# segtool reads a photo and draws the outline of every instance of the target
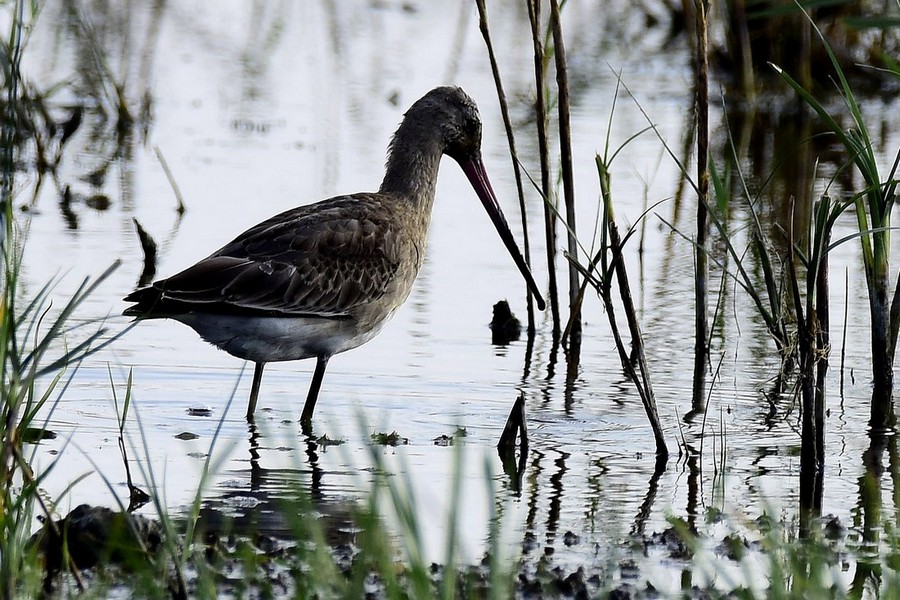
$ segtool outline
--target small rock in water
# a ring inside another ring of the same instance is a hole
[[[492,341],[493,345],[506,345],[520,338],[521,330],[521,325],[519,321],[513,314],[507,301],[502,299],[493,306],[493,315],[491,323]]]
[[[577,571],[571,573],[563,579],[556,581],[557,589],[564,597],[579,598],[589,598],[584,576],[584,572],[583,567],[579,567]]]
[[[191,416],[207,417],[212,416],[212,408],[208,406],[197,406],[195,407],[189,407],[187,410],[187,414]]]
[[[85,199],[86,206],[99,211],[105,211],[110,207],[111,201],[108,196],[101,194],[95,194]]]
[[[832,540],[836,540],[842,537],[846,534],[846,527],[842,524],[837,516],[831,515],[827,515],[823,517],[824,521],[823,530],[826,538]]]
[[[624,559],[619,562],[619,567],[622,580],[623,579],[637,579],[640,575],[639,567],[634,559]]]
[[[175,438],[181,440],[193,440],[199,438],[198,434],[191,432],[185,431],[175,435]]]

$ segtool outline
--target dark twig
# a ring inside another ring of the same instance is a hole
[[[543,199],[547,259],[548,263],[549,290],[548,292],[553,324],[553,338],[558,341],[560,333],[560,318],[555,259],[556,251],[556,229],[553,206],[553,197],[550,179],[549,146],[547,135],[547,118],[545,97],[544,49],[540,34],[540,0],[528,0],[527,4],[533,42],[536,92],[535,106],[537,121],[537,129],[541,176],[541,191]]]
[[[110,386],[113,391],[113,398],[117,416],[119,432],[118,437],[118,444],[122,458],[126,474],[127,486],[129,490],[129,504],[127,510],[128,514],[150,502],[150,496],[138,487],[134,485],[130,469],[124,438],[124,430],[130,404],[131,400],[132,378],[132,371],[129,372],[126,388],[126,393],[123,404],[121,414],[119,411],[118,398],[115,392],[115,386],[112,375],[111,369],[109,369]]]
[[[551,27],[553,39],[558,93],[558,101],[557,105],[559,122],[560,157],[566,213],[568,253],[577,257],[578,248],[576,233],[575,197],[571,137],[568,78],[567,74],[566,55],[558,0],[550,0],[551,12]],[[566,327],[570,367],[578,364],[582,332],[581,319],[581,304],[579,290],[580,285],[578,270],[569,262],[569,303],[570,313],[568,323]]]
[[[501,111],[512,161],[519,203],[523,234],[523,253],[527,266],[531,267],[529,234],[527,224],[527,216],[522,177],[508,105],[490,35],[488,24],[485,0],[476,0],[479,17],[479,25],[488,53]],[[533,300],[530,290],[526,285],[526,294],[528,321],[528,334],[530,338],[535,332],[535,322]]]
[[[497,446],[498,453],[502,462],[504,471],[510,478],[512,489],[516,494],[520,493],[523,479],[528,451],[528,439],[524,403],[524,394],[520,393],[511,410]],[[516,440],[517,432],[519,439],[519,457],[516,461]]]
[[[527,448],[529,444],[525,417],[524,402],[524,393],[520,393],[511,410],[504,428],[497,445],[498,450],[502,455],[514,452],[517,433],[519,436],[519,443],[520,447]]]
[[[709,147],[708,66],[707,5],[706,0],[696,0],[697,36],[696,106],[697,124],[697,177],[698,187],[696,257],[695,290],[695,341],[693,394],[695,406],[703,395],[707,359],[708,315],[708,258],[707,254],[709,170],[708,163]]]
[[[155,276],[156,272],[157,244],[146,230],[139,223],[136,218],[132,218],[134,224],[139,237],[144,256],[143,267],[138,283],[138,287],[142,287],[149,284]]]
[[[668,453],[651,383],[649,368],[646,359],[640,326],[638,322],[622,253],[623,244],[615,220],[612,200],[608,165],[602,156],[597,155],[596,162],[600,178],[601,198],[603,202],[605,233],[608,238],[608,247],[601,247],[600,252],[611,252],[612,260],[608,267],[604,263],[603,282],[600,291],[616,341],[616,345],[625,371],[635,384],[654,434],[658,457],[667,457]],[[627,321],[639,374],[630,360],[616,328],[614,310],[610,291],[612,272],[614,271]]]
[[[177,207],[176,209],[179,215],[183,214],[186,209],[184,204],[182,195],[175,179],[159,147],[154,145],[154,151],[167,178],[175,195],[177,202]]]

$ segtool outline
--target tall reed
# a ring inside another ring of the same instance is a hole
[[[695,0],[696,32],[695,84],[696,88],[695,104],[697,135],[697,188],[698,198],[696,218],[695,271],[695,334],[693,388],[693,404],[697,407],[704,395],[704,385],[707,361],[709,329],[708,318],[709,287],[708,280],[709,275],[707,245],[708,229],[709,159],[708,32],[708,16],[709,5],[706,0]]]
[[[807,16],[830,59],[839,83],[839,90],[853,127],[845,128],[806,87],[799,83],[780,67],[772,65],[775,70],[795,91],[804,102],[816,112],[822,121],[835,136],[862,177],[865,185],[854,197],[854,201],[869,299],[873,379],[874,385],[870,416],[871,426],[879,428],[892,427],[895,420],[893,413],[893,364],[900,325],[900,278],[891,293],[890,250],[891,213],[897,196],[900,148],[897,152],[887,177],[883,178],[879,171],[878,160],[866,122],[852,88],[836,56],[819,29]]]
[[[789,227],[788,275],[797,325],[801,426],[800,488],[801,534],[809,533],[810,519],[818,516],[821,510],[823,474],[825,459],[824,437],[825,415],[825,378],[827,374],[829,348],[828,254],[834,247],[831,242],[833,226],[849,204],[834,201],[826,195],[820,199],[805,225],[802,241],[795,240],[793,227]],[[803,263],[803,274],[797,264],[798,257]]]
[[[561,326],[556,269],[556,242],[555,197],[553,193],[550,174],[549,140],[547,132],[548,118],[546,103],[547,95],[545,69],[545,48],[541,32],[541,0],[527,0],[527,5],[532,38],[536,93],[535,104],[537,127],[538,149],[540,161],[541,185],[540,190],[544,200],[543,204],[549,283],[549,298],[552,322],[552,334],[555,341],[559,339]]]
[[[550,0],[550,28],[552,32],[553,50],[556,71],[558,120],[560,148],[560,166],[562,174],[568,251],[570,255],[577,255],[578,250],[575,203],[575,195],[571,135],[569,89],[566,53],[559,4],[558,0]],[[569,315],[567,328],[569,376],[574,378],[574,369],[578,366],[582,333],[580,284],[578,271],[573,263],[569,263]]]
[[[653,433],[656,445],[657,464],[666,460],[668,453],[663,429],[660,421],[649,369],[644,350],[643,337],[634,306],[623,253],[624,244],[635,230],[631,229],[623,240],[616,224],[610,181],[611,177],[609,168],[613,157],[597,154],[596,161],[600,183],[600,193],[603,211],[600,249],[591,264],[591,270],[595,270],[599,264],[596,276],[590,280],[599,292],[607,313],[623,368],[636,387]],[[623,305],[635,359],[634,363],[626,351],[617,327],[611,293],[613,278],[615,278]]]
[[[487,49],[502,115],[512,162],[516,185],[523,231],[523,252],[526,263],[530,268],[531,262],[530,243],[527,222],[527,215],[521,169],[516,148],[515,138],[503,84],[491,39],[485,0],[475,0],[479,15],[479,27]],[[535,333],[535,315],[533,298],[530,290],[526,284],[526,294],[528,325],[527,331],[530,339]]]

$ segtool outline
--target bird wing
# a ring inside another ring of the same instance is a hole
[[[139,303],[125,312],[137,316],[157,316],[193,310],[230,314],[285,316],[317,316],[325,318],[347,318],[354,307],[377,300],[386,293],[400,265],[399,226],[374,195],[340,197],[282,213],[248,230],[209,257],[173,276],[134,293],[125,299]]]

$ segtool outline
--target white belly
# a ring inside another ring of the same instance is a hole
[[[246,317],[200,313],[186,313],[173,318],[191,327],[206,341],[236,357],[261,363],[297,360],[323,355],[330,356],[359,346],[371,339],[380,331],[391,315],[368,326],[363,326],[355,319],[345,319],[341,320],[305,317],[288,318],[278,317]]]

